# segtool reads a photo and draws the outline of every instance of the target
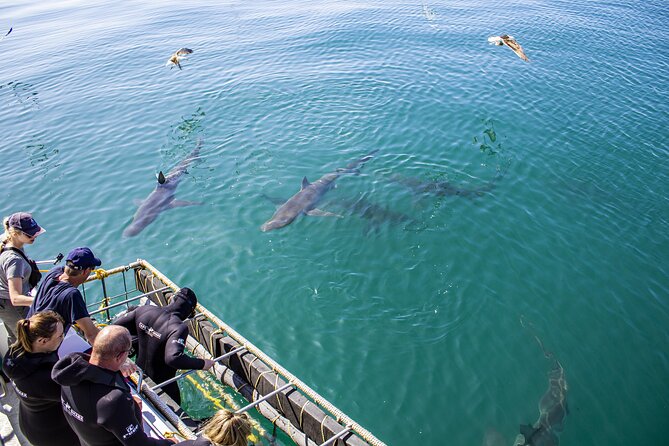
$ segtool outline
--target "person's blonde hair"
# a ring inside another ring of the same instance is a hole
[[[3,219],[3,223],[4,233],[0,238],[0,242],[3,246],[9,241],[20,236],[23,233],[19,229],[9,226],[9,215]]]
[[[32,315],[30,318],[18,320],[16,328],[17,340],[11,345],[12,349],[18,349],[18,356],[26,352],[33,353],[32,345],[38,338],[51,338],[56,331],[59,322],[64,328],[64,321],[61,315],[51,310],[47,310]]]
[[[252,431],[251,425],[248,417],[246,413],[237,414],[225,409],[216,412],[212,418],[207,421],[204,427],[204,436],[216,446],[246,446],[248,441],[247,438],[251,435]]]

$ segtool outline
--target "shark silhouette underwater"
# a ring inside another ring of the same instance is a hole
[[[137,235],[150,224],[163,212],[169,209],[188,206],[199,205],[203,203],[178,200],[175,199],[176,190],[183,176],[194,161],[198,160],[202,141],[198,139],[196,146],[192,152],[165,175],[161,171],[158,176],[157,183],[154,190],[150,193],[146,199],[139,202],[137,210],[130,225],[123,231],[123,236],[130,237]]]
[[[517,436],[513,446],[559,446],[559,433],[563,431],[564,420],[569,412],[566,398],[568,387],[563,367],[559,361],[555,358],[552,352],[548,352],[537,335],[532,332],[547,359],[551,360],[553,364],[551,369],[548,373],[548,388],[539,402],[539,419],[533,424],[520,425],[520,433]],[[521,317],[521,324],[526,325]]]
[[[328,216],[341,217],[340,215],[321,210],[316,207],[322,199],[325,194],[335,186],[335,182],[342,174],[355,174],[359,173],[358,168],[371,158],[379,150],[374,150],[368,154],[350,163],[344,168],[339,168],[332,172],[324,175],[320,178],[312,183],[308,181],[306,176],[303,178],[300,190],[278,208],[272,217],[259,228],[264,232],[282,228],[290,224],[300,215],[323,216]]]

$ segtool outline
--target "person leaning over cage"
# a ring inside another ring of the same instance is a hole
[[[189,356],[184,352],[186,339],[188,335],[188,328],[184,320],[194,313],[197,303],[197,298],[194,292],[188,288],[182,288],[174,294],[170,303],[163,307],[151,305],[140,306],[117,319],[114,324],[127,328],[133,336],[137,336],[138,342],[136,364],[157,383],[161,383],[175,376],[178,369],[196,369],[208,370],[214,364],[213,360],[194,358]],[[178,405],[180,402],[180,394],[178,385],[176,381],[162,388]]]
[[[30,294],[31,289],[35,287],[41,278],[41,274],[35,263],[27,257],[23,246],[33,244],[37,236],[46,231],[38,225],[30,213],[20,212],[11,215],[3,220],[4,233],[0,239],[0,318],[4,323],[9,336],[9,342],[13,343],[16,339],[14,331],[17,322],[27,316],[28,308],[33,303],[33,298]]]
[[[251,435],[252,431],[251,425],[248,417],[246,413],[237,414],[225,409],[217,411],[204,425],[203,435],[194,440],[187,440],[179,444],[181,446],[246,446],[248,442],[247,438]]]
[[[64,321],[60,315],[52,311],[45,311],[19,321],[16,327],[17,340],[10,348],[3,361],[3,370],[11,380],[19,399],[19,426],[25,437],[33,446],[80,446],[78,438],[65,419],[61,403],[61,387],[50,378],[53,367],[58,360],[57,350],[63,339]]]
[[[100,259],[96,258],[91,250],[87,246],[73,249],[67,256],[66,265],[53,268],[46,276],[38,288],[36,296],[28,312],[29,316],[38,312],[46,310],[54,310],[63,317],[65,324],[65,333],[74,322],[83,332],[88,342],[92,344],[99,330],[91,318],[83,298],[77,287],[84,283],[93,270],[102,264]]]
[[[69,354],[56,363],[51,376],[61,387],[62,405],[66,420],[77,434],[83,446],[165,446],[174,444],[177,440],[159,439],[151,438],[144,432],[140,405],[135,400],[121,370],[131,349],[132,343],[130,333],[123,327],[111,325],[102,329],[96,337],[91,354],[77,352]]]

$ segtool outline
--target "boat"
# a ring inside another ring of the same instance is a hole
[[[185,371],[162,383],[155,383],[140,370],[130,377],[132,392],[142,399],[144,429],[147,434],[155,438],[195,439],[200,425],[198,419],[173,401],[161,388],[174,381],[189,381],[189,399],[194,399],[190,392],[200,393],[195,397],[213,402],[212,406],[239,412],[249,412],[254,429],[249,444],[277,444],[277,430],[281,431],[279,444],[294,444],[300,446],[330,445],[349,446],[385,446],[384,443],[271,358],[198,302],[195,315],[187,320],[189,334],[186,344],[187,351],[195,357],[214,359],[217,363],[208,371]],[[165,305],[179,287],[145,260],[140,260],[108,270],[96,269],[81,288],[92,318],[100,325],[112,323],[114,318],[138,305]],[[86,341],[76,331],[70,330],[58,351],[61,356],[71,351],[82,351],[88,348]]]

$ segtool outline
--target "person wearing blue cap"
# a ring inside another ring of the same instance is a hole
[[[23,246],[33,244],[37,236],[46,231],[36,222],[30,213],[24,212],[16,212],[3,220],[4,233],[0,239],[0,318],[4,323],[9,336],[10,344],[16,340],[15,333],[17,321],[26,317],[28,308],[33,303],[33,298],[30,294],[31,289],[35,287],[40,280],[41,275],[35,263],[26,256]]]
[[[34,300],[28,312],[28,316],[46,310],[53,310],[62,316],[64,320],[64,331],[66,332],[72,324],[76,322],[77,326],[82,330],[88,342],[92,345],[99,330],[91,319],[83,297],[77,287],[84,283],[93,270],[102,264],[101,260],[95,257],[92,251],[87,246],[73,249],[68,255],[65,266],[59,266],[52,269],[46,276],[39,286]]]

